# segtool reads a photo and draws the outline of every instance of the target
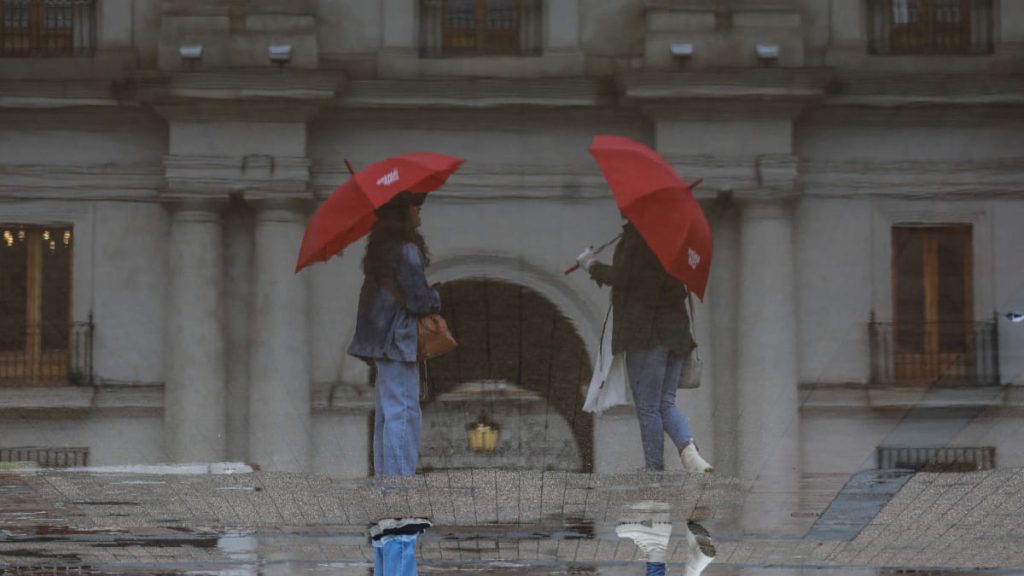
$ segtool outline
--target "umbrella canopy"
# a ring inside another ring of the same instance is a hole
[[[355,241],[369,233],[376,220],[375,210],[385,204],[400,192],[428,193],[439,188],[464,161],[460,158],[436,153],[422,152],[397,156],[371,164],[357,173],[332,193],[316,211],[307,225],[296,266],[296,272],[313,263],[327,260]]]
[[[611,189],[619,208],[644,239],[669,274],[684,283],[690,291],[703,300],[711,264],[712,248],[711,232],[706,218],[690,187],[663,158],[647,146],[624,137],[599,135],[594,137],[590,149]]]

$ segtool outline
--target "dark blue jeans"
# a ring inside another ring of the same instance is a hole
[[[418,576],[416,564],[415,551],[417,535],[396,535],[394,536],[385,536],[373,542],[374,556],[374,576]]]
[[[693,438],[685,416],[678,409],[675,404],[678,383],[685,359],[683,354],[670,351],[661,345],[650,349],[631,350],[626,353],[627,371],[639,422],[646,469],[651,470],[664,470],[664,435],[668,434],[677,449],[683,449]]]
[[[419,371],[417,363],[377,359],[377,379],[375,385],[376,398],[373,446],[374,468],[377,476],[415,476],[420,443],[422,417],[419,401]]]

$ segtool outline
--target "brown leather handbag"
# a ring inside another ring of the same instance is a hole
[[[452,335],[444,318],[438,312],[418,317],[417,321],[418,329],[418,359],[422,361],[429,360],[449,352],[457,348],[457,343]]]
[[[417,317],[417,330],[418,334],[417,359],[422,362],[440,356],[453,350],[458,346],[442,314],[436,313],[431,313]],[[394,295],[397,300],[404,306],[405,301],[400,292],[391,283],[387,283],[382,286]]]

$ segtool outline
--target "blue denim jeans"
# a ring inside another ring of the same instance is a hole
[[[374,576],[418,576],[415,554],[416,535],[395,535],[393,536],[386,536],[373,541],[374,557]]]
[[[666,347],[658,346],[650,349],[626,351],[627,372],[639,422],[646,469],[652,470],[664,470],[663,450],[664,446],[664,434],[668,434],[678,450],[684,448],[693,438],[685,416],[676,407],[675,402],[679,379],[685,359],[683,354],[669,351]]]
[[[666,576],[666,564],[662,563],[656,563],[646,562],[646,576]]]
[[[415,476],[419,452],[422,419],[419,401],[419,369],[417,363],[376,359],[377,368],[373,446],[374,469],[376,476]]]

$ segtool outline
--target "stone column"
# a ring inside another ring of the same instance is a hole
[[[250,317],[252,309],[253,277],[253,230],[252,217],[247,205],[241,200],[231,202],[225,216],[225,297],[227,362],[226,367],[227,443],[227,458],[232,461],[245,461],[248,457],[248,434],[250,343]]]
[[[165,398],[165,440],[168,459],[175,462],[199,462],[222,461],[225,456],[225,355],[222,288],[224,267],[222,237],[221,202],[197,202],[185,201],[173,207],[169,251],[169,280],[167,318],[168,333]]]
[[[760,492],[762,496],[752,498],[744,513],[744,524],[751,529],[772,529],[789,519],[789,510],[778,497],[767,498],[763,492],[787,493],[796,489],[799,471],[798,449],[799,411],[797,388],[797,309],[791,204],[784,198],[742,200],[740,207],[739,302],[736,324],[738,343],[737,387],[739,406],[736,424],[739,429],[738,469],[742,478],[755,479],[754,492]]]
[[[713,399],[714,465],[717,473],[732,475],[737,475],[736,460],[738,431],[737,426],[737,401],[735,388],[736,338],[735,326],[737,299],[738,231],[736,219],[731,202],[720,201],[714,209],[706,212],[713,231],[713,260],[708,289],[709,298],[704,307],[711,309],[706,316],[714,321],[708,324],[709,338],[714,343],[710,355],[706,351],[702,361],[712,364],[711,379]]]
[[[272,201],[259,201],[256,207],[253,263],[254,271],[251,322],[250,377],[249,454],[252,461],[267,470],[307,472],[311,461],[311,370],[308,310],[308,276],[293,272],[307,217],[304,207],[300,204]]]

